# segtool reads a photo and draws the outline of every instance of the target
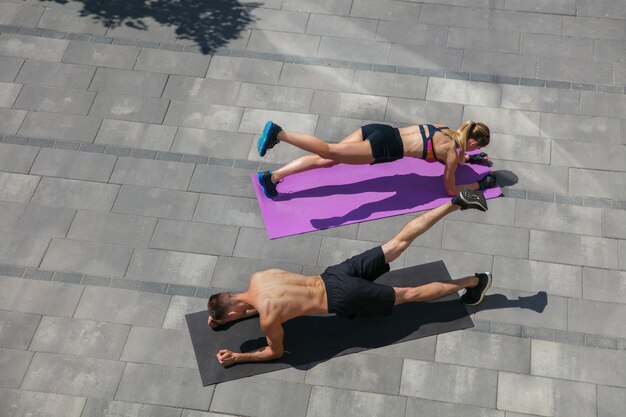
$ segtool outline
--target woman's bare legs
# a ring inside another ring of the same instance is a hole
[[[297,159],[275,171],[272,172],[272,182],[277,183],[287,176],[317,168],[321,168],[330,167],[340,163],[364,164],[373,162],[373,158],[371,152],[371,147],[368,142],[363,140],[361,129],[358,129],[346,137],[340,142],[336,144],[330,144],[325,142],[321,139],[311,135],[287,131],[281,131],[278,136],[278,140],[294,145],[304,150],[317,154],[302,157]]]

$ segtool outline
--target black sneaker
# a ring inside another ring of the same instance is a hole
[[[488,210],[487,202],[483,194],[478,192],[472,191],[468,189],[464,189],[450,201],[452,204],[460,206],[462,211],[470,208],[477,209],[484,212]]]
[[[479,280],[478,286],[471,288],[466,288],[465,293],[461,297],[461,301],[467,305],[475,305],[480,304],[483,300],[484,296],[487,291],[491,286],[492,282],[492,278],[491,273],[487,272],[482,273],[476,273],[475,275]]]
[[[273,172],[269,171],[265,171],[257,173],[257,178],[265,194],[269,199],[278,195],[276,188],[276,184],[274,184],[271,178]]]
[[[259,154],[262,158],[266,154],[267,150],[272,148],[279,143],[277,136],[283,130],[280,126],[270,121],[265,124],[263,132],[261,136],[257,142],[257,146]]]

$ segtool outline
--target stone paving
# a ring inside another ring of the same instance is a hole
[[[106,416],[205,417],[225,415],[260,416],[507,416],[623,416],[626,408],[626,5],[623,0],[234,0],[230,1],[2,0],[0,12],[0,416],[89,417]],[[470,118],[488,123],[493,135],[488,151],[504,185],[505,197],[490,201],[489,213],[454,213],[417,240],[392,268],[443,259],[454,277],[482,270],[492,271],[496,280],[485,307],[471,313],[477,327],[312,364],[306,370],[290,369],[202,388],[183,315],[206,308],[206,297],[217,290],[244,290],[251,272],[272,266],[308,275],[389,238],[412,216],[401,216],[268,242],[249,180],[251,172],[283,163],[303,154],[290,146],[278,146],[263,160],[257,155],[254,140],[269,117],[288,127],[336,141],[370,120],[401,125],[436,121],[454,126]]]

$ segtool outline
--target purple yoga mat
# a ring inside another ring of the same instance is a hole
[[[372,165],[352,165],[340,164],[330,168],[317,169],[293,175],[286,178],[278,186],[279,195],[272,200],[265,196],[257,180],[256,173],[251,178],[269,238],[273,239],[318,230],[430,209],[450,201],[443,184],[444,165],[413,158],[404,158],[395,162]],[[466,164],[457,168],[456,176],[457,184],[476,182],[489,171],[489,167],[475,164]],[[503,194],[498,186],[484,191],[485,198],[494,198]]]

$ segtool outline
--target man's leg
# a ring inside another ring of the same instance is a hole
[[[479,278],[474,276],[443,282],[435,282],[415,287],[393,287],[396,295],[395,305],[411,302],[423,302],[435,300],[459,291],[463,289],[476,287],[479,282]]]
[[[386,243],[382,245],[382,249],[385,256],[385,262],[389,263],[398,258],[401,254],[417,237],[425,232],[446,215],[459,209],[461,207],[450,202],[424,213],[407,223],[403,228],[396,236]]]

